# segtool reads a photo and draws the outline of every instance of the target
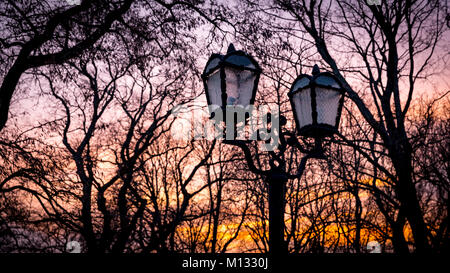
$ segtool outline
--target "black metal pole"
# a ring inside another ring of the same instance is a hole
[[[303,151],[307,154],[301,159],[296,175],[289,175],[285,173],[282,167],[274,165],[272,161],[271,166],[272,168],[268,171],[259,170],[254,164],[250,149],[247,146],[245,142],[234,140],[226,140],[225,138],[224,143],[239,146],[244,152],[246,161],[249,166],[251,171],[256,174],[265,176],[268,187],[269,203],[269,252],[272,256],[281,257],[288,252],[288,246],[284,239],[284,232],[285,228],[284,221],[286,184],[289,178],[301,178],[305,169],[307,160],[310,158],[324,158],[320,140],[316,140],[315,150],[307,151]],[[278,264],[279,259],[275,259]]]
[[[267,177],[268,181],[269,197],[269,250],[270,254],[278,256],[287,253],[287,247],[284,240],[284,230],[285,226],[284,223],[285,201],[284,203],[285,195],[285,190],[287,179],[285,174],[272,171],[272,173]]]

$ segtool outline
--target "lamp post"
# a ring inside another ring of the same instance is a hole
[[[269,250],[272,255],[277,255],[287,253],[287,245],[284,240],[284,232],[285,228],[284,221],[286,184],[289,179],[301,178],[308,159],[313,158],[324,159],[322,144],[323,139],[332,135],[337,132],[343,103],[343,88],[335,76],[327,72],[320,73],[319,69],[316,64],[313,69],[313,75],[300,75],[294,82],[288,95],[293,109],[298,134],[286,130],[279,130],[279,142],[278,150],[270,152],[269,169],[265,170],[256,167],[247,141],[241,140],[224,140],[224,143],[239,147],[243,152],[250,171],[261,176],[267,181],[269,197]],[[261,70],[256,61],[249,55],[242,51],[236,51],[233,45],[231,44],[226,55],[213,54],[208,61],[202,75],[208,104],[212,110],[219,108],[225,112],[227,105],[241,106],[245,107],[254,103]],[[301,160],[296,173],[292,174],[287,171],[283,155],[289,146],[297,149],[304,155]],[[300,144],[297,138],[297,134],[304,138],[314,138],[315,145],[309,149]],[[285,117],[279,115],[280,126],[284,126],[287,122]]]

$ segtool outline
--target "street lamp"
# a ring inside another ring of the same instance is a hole
[[[261,72],[261,69],[257,62],[248,54],[240,50],[236,50],[232,44],[230,44],[226,55],[212,54],[207,63],[202,76],[208,104],[210,106],[211,113],[218,108],[224,109],[228,106],[240,106],[245,107],[254,103],[257,87]]]
[[[269,169],[265,170],[258,168],[254,161],[248,141],[238,140],[224,140],[224,143],[239,147],[243,152],[250,171],[261,176],[267,181],[269,197],[269,250],[272,255],[279,255],[287,252],[287,246],[284,240],[284,219],[286,184],[289,179],[301,178],[308,159],[312,158],[325,159],[321,143],[322,139],[337,132],[343,104],[343,89],[337,78],[330,73],[320,73],[319,68],[315,64],[312,76],[306,75],[301,75],[295,80],[289,93],[289,97],[292,105],[299,135],[305,137],[315,137],[315,147],[311,149],[305,149],[299,142],[295,133],[291,132],[286,128],[279,130],[279,143],[278,150],[269,153]],[[256,92],[261,70],[256,61],[250,56],[242,51],[236,51],[233,45],[231,44],[226,55],[213,54],[208,61],[202,75],[208,103],[212,114],[218,107],[224,110],[229,106],[241,106],[245,107],[254,103]],[[288,146],[298,149],[303,154],[296,173],[290,173],[283,158]],[[280,115],[280,125],[286,125],[284,117]]]
[[[344,90],[335,76],[328,72],[324,72],[320,73],[318,66],[314,65],[312,76],[304,74],[300,75],[293,83],[289,95],[299,135],[307,137],[321,138],[332,135],[337,132],[338,128],[343,104],[344,94]]]

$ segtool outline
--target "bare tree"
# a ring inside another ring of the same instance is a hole
[[[67,241],[76,240],[82,243],[84,251],[100,253],[199,252],[221,253],[233,251],[268,252],[268,185],[263,170],[276,167],[292,175],[304,162],[295,145],[311,147],[311,139],[297,138],[287,93],[297,75],[309,72],[314,63],[338,76],[345,89],[346,96],[339,133],[322,142],[327,160],[310,159],[303,177],[291,175],[285,186],[285,240],[292,253],[363,252],[368,241],[377,240],[385,252],[449,251],[449,214],[448,93],[438,91],[427,100],[418,99],[423,83],[439,75],[439,64],[446,62],[445,50],[445,8],[440,1],[383,1],[381,5],[369,5],[360,0],[242,1],[235,5],[220,2],[143,0],[85,1],[73,6],[53,1],[10,1],[0,4],[1,37],[0,140],[0,251],[33,252],[66,252]],[[257,58],[263,70],[256,100],[257,104],[275,104],[286,122],[280,130],[281,149],[261,152],[256,141],[249,143],[244,153],[235,146],[208,140],[178,139],[170,132],[179,130],[172,109],[180,104],[192,106],[203,90],[199,76],[205,50],[216,52],[231,41]],[[254,160],[252,167],[246,164],[248,158]]]
[[[161,0],[150,1],[128,0],[82,0],[79,5],[71,5],[69,1],[10,1],[2,2],[0,6],[0,18],[2,25],[0,41],[1,45],[0,59],[2,63],[1,73],[2,83],[0,87],[0,130],[4,128],[8,118],[8,114],[12,97],[23,76],[34,69],[49,66],[60,65],[87,52],[110,51],[121,42],[130,45],[123,51],[128,52],[134,48],[140,51],[133,51],[135,62],[142,62],[143,58],[156,56],[150,51],[146,51],[142,46],[151,42],[156,43],[158,48],[165,53],[166,57],[170,55],[171,50],[180,45],[174,41],[172,44],[162,41],[161,36],[173,41],[181,34],[186,36],[201,20],[208,21],[215,29],[223,19],[223,7],[218,4],[207,9],[202,7],[203,1],[178,1],[174,2]]]

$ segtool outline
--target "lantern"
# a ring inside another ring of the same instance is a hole
[[[234,46],[230,44],[226,55],[214,54],[210,57],[203,72],[202,76],[208,104],[211,108],[212,112],[218,108],[226,109],[226,105],[235,106],[240,106],[245,107],[254,103],[258,83],[261,72],[261,69],[258,64],[251,56],[240,50],[235,50]]]
[[[316,64],[313,69],[313,76],[304,74],[300,75],[293,83],[289,95],[299,135],[320,138],[330,136],[337,132],[338,128],[343,104],[344,90],[342,86],[334,75],[328,72],[320,73],[318,66]]]

